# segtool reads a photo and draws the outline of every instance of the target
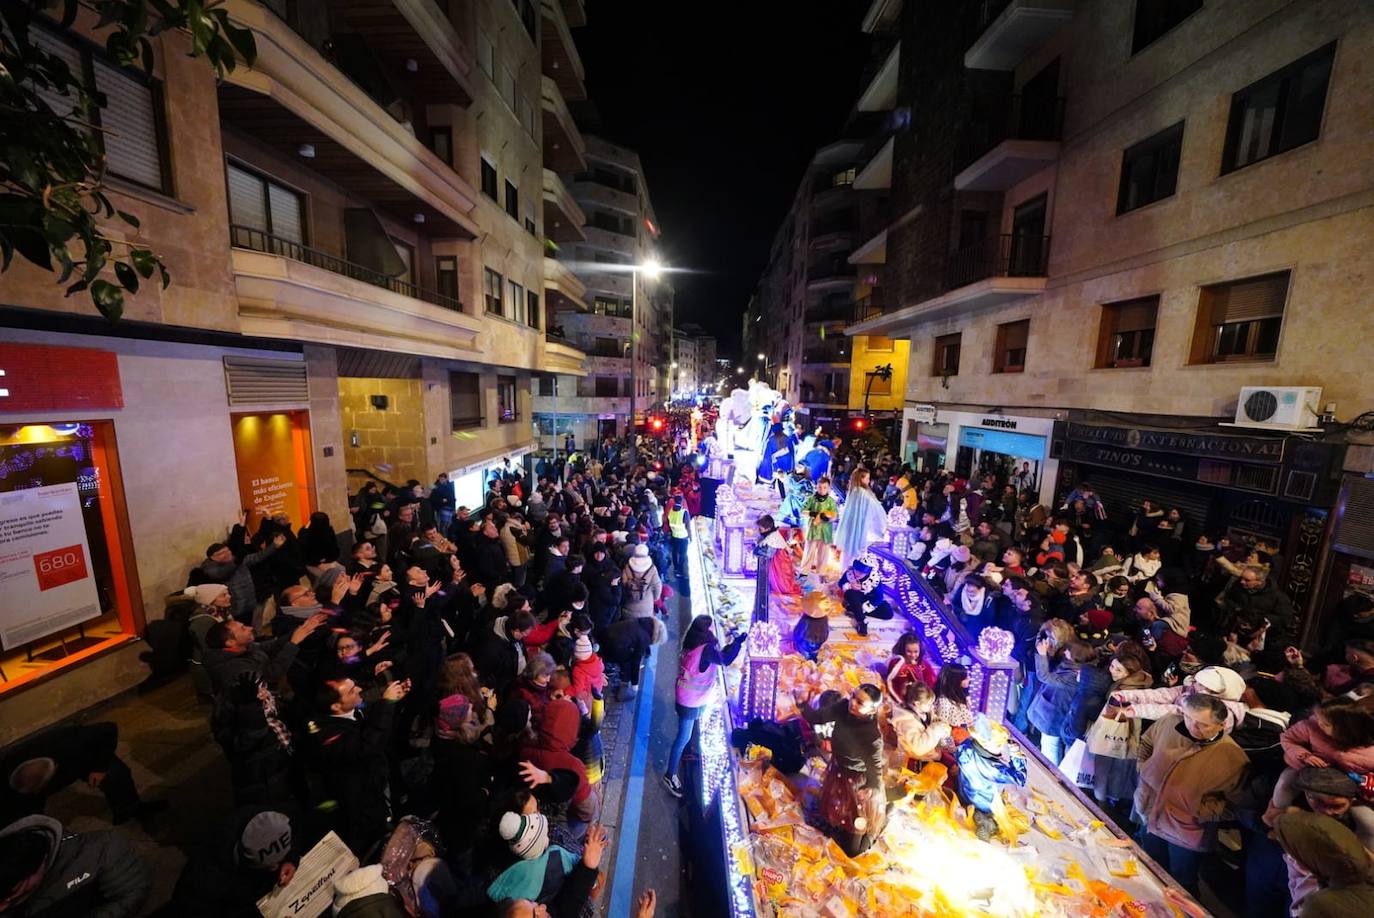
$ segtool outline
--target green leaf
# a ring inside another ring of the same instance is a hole
[[[124,222],[135,228],[139,228],[141,224],[137,217],[127,212],[120,210],[116,213]]]
[[[139,286],[139,279],[134,269],[128,264],[124,262],[114,262],[114,272],[121,286],[122,286],[131,293],[136,293]]]
[[[162,289],[166,289],[170,283],[170,276],[162,262],[159,260],[157,264],[160,275]]]
[[[116,285],[104,280],[95,280],[90,287],[90,292],[92,300],[101,314],[112,321],[118,320],[122,315],[124,303],[124,293]]]
[[[135,270],[145,279],[150,279],[158,263],[156,256],[148,249],[132,249],[128,255]]]
[[[49,271],[53,270],[51,250],[47,241],[39,229],[31,227],[6,227],[6,238],[18,253],[34,264]]]

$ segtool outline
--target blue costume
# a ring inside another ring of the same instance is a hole
[[[971,737],[957,747],[956,758],[959,766],[958,779],[959,799],[984,814],[991,811],[993,799],[1000,793],[1000,787],[1007,785],[1025,786],[1026,778],[1026,759],[1019,755],[1011,755],[1005,760],[1001,757],[992,755]]]
[[[774,424],[764,447],[758,471],[758,479],[765,482],[771,481],[776,473],[790,473],[795,466],[796,458],[795,452],[796,440],[795,435],[789,437],[783,433],[782,424]]]
[[[831,462],[832,441],[817,441],[814,446],[799,459],[800,463],[808,468],[813,482],[818,482],[820,478],[828,475]]]
[[[802,522],[802,509],[809,498],[815,491],[815,487],[811,480],[798,474],[792,474],[783,479],[784,497],[780,511],[782,525],[789,526],[800,526]]]

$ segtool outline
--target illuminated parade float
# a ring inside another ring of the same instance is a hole
[[[895,514],[884,540],[870,545],[867,558],[895,615],[890,621],[868,621],[868,635],[860,635],[837,596],[838,562],[801,577],[801,592],[769,590],[770,551],[758,551],[760,515],[781,519],[787,511],[777,483],[754,483],[754,457],[736,463],[736,477],[717,491],[716,517],[697,519],[689,574],[694,615],[711,614],[722,646],[743,629],[749,632],[745,654],[721,671],[719,689],[699,720],[700,764],[693,828],[719,835],[719,845],[707,845],[723,867],[730,915],[853,918],[860,916],[1172,916],[1202,910],[1015,729],[1001,726],[1017,675],[1010,633],[990,627],[975,642],[903,557],[908,532]],[[785,775],[757,732],[800,723],[798,702],[831,690],[848,697],[862,683],[882,687],[895,638],[911,630],[922,636],[923,658],[938,666],[959,663],[969,672],[968,705],[977,719],[943,757],[922,766],[887,743],[886,818],[875,843],[853,858],[817,826],[826,760],[815,753]],[[977,749],[1009,778],[992,783],[970,806],[961,804],[951,766],[978,767],[964,756],[977,739]],[[802,615],[827,620],[814,662],[797,652],[792,633]],[[800,534],[785,527],[768,541],[800,562]]]

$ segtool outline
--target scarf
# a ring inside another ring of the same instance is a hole
[[[291,751],[292,745],[292,736],[290,730],[278,715],[277,701],[270,689],[265,683],[259,680],[257,688],[257,697],[262,706],[265,721],[285,751]]]
[[[965,617],[977,617],[981,612],[984,601],[985,588],[966,586],[961,595],[961,604]]]

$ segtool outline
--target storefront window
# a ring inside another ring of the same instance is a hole
[[[0,601],[0,694],[135,637],[141,624],[141,609],[136,610],[129,581],[132,557],[120,533],[119,520],[126,519],[112,422],[53,421],[45,424],[0,427]]]
[[[247,512],[250,531],[255,529],[260,519],[284,512],[290,517],[293,528],[299,528],[307,522],[313,510],[314,483],[311,462],[308,412],[302,411],[233,415],[233,438],[241,506]]]

